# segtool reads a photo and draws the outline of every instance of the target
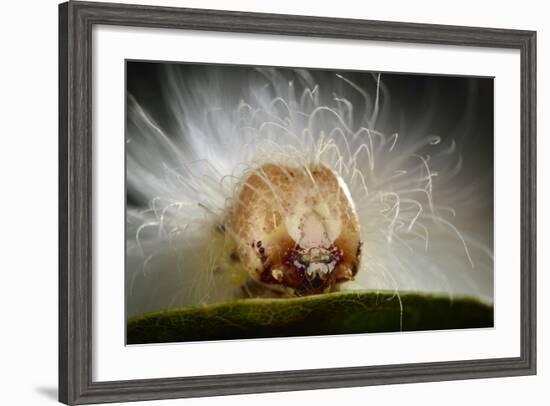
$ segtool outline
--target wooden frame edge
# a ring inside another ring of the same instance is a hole
[[[536,72],[536,31],[527,31],[297,16],[100,3],[70,2],[59,5],[59,401],[68,404],[84,404],[102,402],[145,400],[374,385],[536,374]],[[521,56],[521,356],[514,358],[309,370],[109,382],[92,382],[91,365],[92,356],[91,339],[91,209],[91,37],[92,25],[103,24],[208,30],[265,34],[276,34],[489,47],[520,49]]]

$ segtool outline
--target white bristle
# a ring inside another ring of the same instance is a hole
[[[342,284],[341,289],[441,292],[451,295],[467,294],[492,301],[492,251],[476,235],[467,235],[453,222],[454,212],[464,195],[453,182],[462,162],[454,141],[427,134],[383,134],[376,129],[389,97],[383,84],[383,74],[372,75],[376,91],[372,96],[343,75],[334,74],[332,82],[319,85],[306,70],[295,70],[293,84],[275,70],[263,68],[263,85],[255,83],[245,90],[246,97],[234,106],[219,97],[222,92],[219,81],[189,84],[174,71],[168,71],[167,81],[171,90],[166,100],[177,120],[177,128],[168,134],[151,117],[132,96],[128,100],[127,167],[128,190],[150,203],[148,208],[127,208],[127,316],[170,307],[213,303],[253,295],[246,287],[247,275],[231,255],[234,244],[222,228],[244,173],[267,163],[304,166],[321,163],[332,169],[347,186],[359,218],[362,246],[361,264],[354,281]],[[354,105],[358,95],[363,101]]]

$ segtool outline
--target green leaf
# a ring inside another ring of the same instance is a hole
[[[454,298],[443,296],[413,293],[401,293],[399,297],[389,292],[380,293],[363,291],[333,293],[288,299],[246,299],[208,306],[179,308],[147,314],[129,319],[127,327],[127,344],[135,344],[254,338],[301,336],[364,333],[493,327],[493,307],[468,297]]]

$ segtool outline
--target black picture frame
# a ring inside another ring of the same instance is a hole
[[[208,10],[81,2],[70,2],[59,5],[59,401],[68,404],[80,404],[177,398],[328,388],[525,375],[536,374],[536,32],[530,31],[435,25]],[[166,28],[317,37],[516,49],[520,51],[521,67],[521,298],[521,348],[519,357],[507,358],[308,370],[101,382],[92,381],[92,205],[92,27],[97,24],[124,26]]]

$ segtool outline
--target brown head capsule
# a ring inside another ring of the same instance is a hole
[[[330,291],[337,283],[352,279],[358,268],[361,244],[358,218],[347,187],[339,176],[324,165],[318,165],[300,168],[273,164],[265,164],[246,175],[240,188],[228,223],[235,238],[239,257],[244,267],[253,279],[275,290],[290,294],[303,295]]]

